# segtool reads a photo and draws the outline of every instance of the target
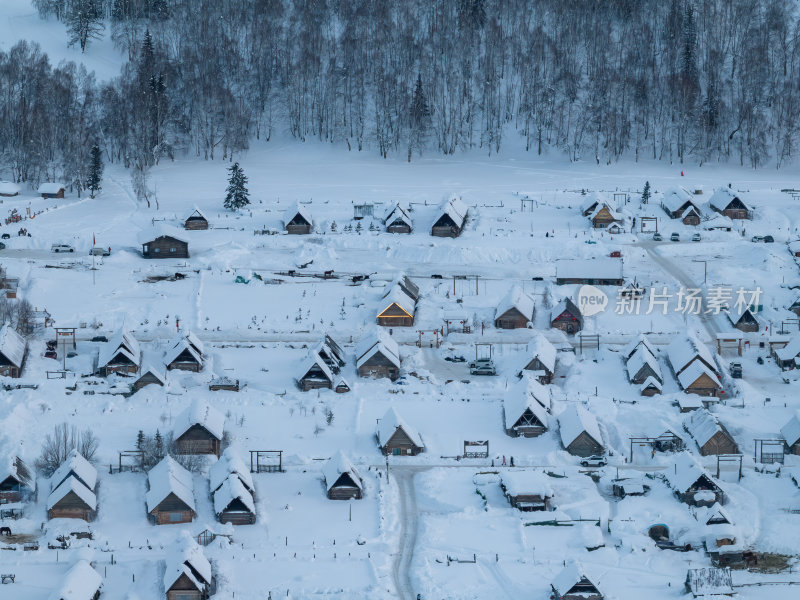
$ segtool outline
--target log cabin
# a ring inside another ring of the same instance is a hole
[[[399,204],[395,204],[386,214],[383,221],[388,233],[393,233],[410,234],[413,229],[413,222],[408,213],[408,211]]]
[[[0,469],[0,504],[25,502],[34,497],[36,490],[36,479],[27,465],[17,455],[10,458],[5,469]]]
[[[606,257],[598,257],[600,258],[559,260],[556,264],[556,285],[584,285],[607,286],[624,286],[623,269],[623,264],[622,260]]]
[[[360,377],[381,378],[388,378],[394,382],[399,376],[401,363],[398,344],[393,338],[384,332],[378,331],[362,339],[356,347],[356,367]]]
[[[602,437],[598,423],[595,417],[582,406],[570,405],[558,415],[558,420],[561,440],[564,447],[570,454],[582,457],[603,454],[605,450]]]
[[[758,332],[760,328],[759,322],[750,307],[737,302],[728,308],[725,312],[731,324],[737,329],[744,332]]]
[[[175,442],[176,449],[179,454],[211,454],[220,455],[225,419],[224,415],[203,401],[195,401],[176,418],[173,430],[173,438]]]
[[[499,329],[509,329],[526,328],[533,321],[535,308],[533,299],[518,286],[514,285],[507,295],[501,300],[496,309],[495,323],[495,327]]]
[[[700,409],[691,412],[684,420],[684,428],[695,440],[702,456],[725,454],[739,454],[739,448],[732,436],[716,416],[705,409]]]
[[[163,368],[157,368],[149,363],[143,363],[139,370],[138,375],[132,385],[132,390],[135,392],[149,385],[159,385],[163,387],[166,385],[166,375]]]
[[[296,201],[285,213],[283,218],[284,228],[287,233],[294,235],[305,235],[311,233],[313,226],[313,221],[310,210]]]
[[[218,461],[213,464],[209,470],[209,487],[212,494],[218,490],[229,476],[233,475],[238,478],[251,495],[254,496],[255,492],[254,482],[249,469],[245,464],[237,450],[233,447],[228,447],[223,452]]]
[[[138,372],[141,359],[141,351],[137,340],[128,332],[120,330],[107,342],[101,348],[98,354],[98,362],[96,372],[101,376],[108,376],[114,373],[125,375],[134,374]]]
[[[574,334],[582,330],[583,326],[583,317],[581,312],[575,304],[568,298],[563,298],[554,308],[551,312],[551,327],[558,329],[568,334]]]
[[[501,475],[501,489],[512,507],[524,512],[539,511],[549,511],[554,509],[552,504],[554,493],[549,481],[549,477],[543,472],[509,470]]]
[[[626,360],[626,365],[629,381],[635,384],[641,384],[650,378],[655,379],[659,384],[663,384],[663,378],[659,364],[656,358],[646,346],[642,345]]]
[[[459,236],[463,230],[467,217],[468,211],[467,207],[460,198],[455,197],[451,197],[442,204],[435,219],[431,228],[431,235],[437,237],[449,237],[454,238]]]
[[[549,418],[550,400],[549,391],[533,377],[527,377],[518,384],[511,386],[504,396],[503,405],[505,430],[506,434],[512,437],[536,437],[546,432],[549,426]]]
[[[167,600],[206,600],[216,591],[210,562],[204,555],[201,547],[191,538],[187,536],[181,539],[168,549],[165,560],[166,564],[163,582]]]
[[[790,454],[796,455],[800,455],[800,411],[796,411],[789,420],[780,430],[782,436],[785,444],[785,451]]]
[[[148,259],[184,259],[189,258],[188,242],[171,235],[159,235],[142,243],[142,257]]]
[[[570,561],[551,583],[552,595],[553,600],[603,600],[604,597],[596,585],[592,582],[578,563]]]
[[[168,371],[175,369],[193,372],[200,372],[203,368],[204,362],[203,347],[202,342],[191,332],[178,338],[170,342],[164,356],[163,361]]]
[[[704,567],[706,568],[696,568],[688,570],[685,582],[685,590],[695,598],[707,599],[729,597],[735,596],[736,592],[732,583],[732,578],[730,569],[724,568]]]
[[[297,382],[299,388],[303,391],[309,391],[317,389],[329,389],[333,388],[334,378],[334,374],[326,361],[324,361],[316,350],[312,350],[304,360],[300,370],[301,375]]]
[[[702,467],[692,455],[687,452],[681,452],[675,456],[674,463],[662,472],[661,476],[680,501],[692,506],[711,506],[717,503],[724,504],[725,495],[722,489]]]
[[[555,370],[557,350],[553,344],[544,337],[541,333],[537,332],[534,336],[528,343],[522,361],[522,369],[516,374],[521,377],[524,371],[532,371],[540,383],[545,384],[551,383],[554,376]]]
[[[186,219],[184,223],[184,229],[189,230],[209,230],[209,222],[202,212],[195,206],[193,211]]]
[[[100,599],[102,584],[102,578],[86,559],[79,559],[67,572],[57,588],[52,591],[48,598],[50,600],[96,600]]]
[[[342,451],[339,451],[327,461],[323,468],[323,475],[328,499],[338,500],[361,499],[363,496],[363,482],[357,470],[350,460],[346,457]]]
[[[377,324],[386,327],[410,327],[414,325],[416,303],[416,299],[412,298],[399,284],[395,284],[382,298],[377,316]]]
[[[421,436],[402,419],[392,406],[379,421],[376,433],[379,447],[384,455],[403,456],[415,456],[424,450],[424,445]]]
[[[231,473],[213,493],[214,511],[220,523],[230,523],[234,525],[247,525],[256,523],[256,510],[252,492],[246,488],[237,474]]]
[[[722,187],[716,190],[709,200],[709,208],[714,211],[731,219],[742,220],[751,220],[753,217],[753,210],[736,194],[729,188]]]
[[[65,518],[81,519],[88,522],[95,519],[97,512],[97,499],[94,491],[90,489],[74,476],[69,474],[50,494],[46,504],[48,519]]]
[[[152,524],[158,525],[188,523],[192,522],[196,516],[193,481],[192,474],[169,456],[163,459],[148,472],[148,490],[145,495],[148,518]]]
[[[13,182],[7,181],[0,181],[0,197],[14,197],[18,195],[21,190],[21,186]]]
[[[20,378],[23,369],[26,356],[27,346],[26,340],[9,324],[4,324],[0,330],[0,375],[15,378]]]
[[[677,377],[679,384],[685,393],[694,394],[705,397],[711,397],[715,398],[723,394],[724,391],[719,381],[719,376],[710,369],[701,361],[695,361],[679,373]]]
[[[694,201],[693,195],[687,190],[681,187],[674,187],[666,191],[662,199],[661,206],[671,219],[679,219],[686,225],[696,226],[700,224],[702,215],[702,211],[698,204]]]
[[[39,185],[37,192],[45,199],[56,198],[63,199],[65,196],[65,186],[63,183],[55,182],[44,182]]]
[[[592,227],[596,229],[606,229],[613,225],[621,226],[624,220],[609,204],[604,202],[597,205],[589,215],[589,219],[592,223]]]

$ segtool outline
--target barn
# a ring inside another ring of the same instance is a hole
[[[399,377],[401,363],[398,344],[393,338],[384,332],[378,331],[360,341],[356,348],[356,367],[360,377],[381,378],[388,378],[394,381]]]
[[[184,259],[189,258],[188,242],[173,235],[166,233],[143,232],[139,235],[139,239],[142,244],[142,257],[148,259]]]
[[[363,482],[357,470],[350,460],[340,450],[326,462],[323,468],[323,475],[328,499],[340,500],[359,499],[363,498]]]
[[[230,523],[234,525],[241,525],[254,524],[256,520],[256,510],[252,492],[246,488],[237,474],[230,474],[213,493],[213,501],[215,514],[221,523]]]
[[[698,409],[690,413],[684,421],[684,427],[696,441],[700,450],[702,456],[725,454],[739,454],[738,446],[732,436],[713,414],[705,409]]]
[[[192,474],[172,458],[168,456],[163,459],[148,472],[148,490],[145,495],[148,518],[151,523],[158,525],[188,523],[192,522],[196,515]]]
[[[437,237],[449,237],[453,238],[458,237],[461,233],[465,224],[468,212],[467,208],[460,198],[455,197],[451,197],[442,204],[435,219],[431,229],[431,235]]]
[[[298,387],[303,391],[310,391],[316,389],[331,389],[333,386],[334,374],[328,364],[324,361],[316,350],[311,350],[305,359],[300,371],[302,374],[298,380]]]
[[[285,212],[283,220],[285,231],[290,234],[297,235],[303,235],[311,233],[313,225],[313,220],[309,209],[298,202],[296,202]]]
[[[800,455],[800,410],[795,412],[789,420],[780,430],[782,436],[784,440],[786,448],[786,452],[796,455]]]
[[[413,223],[406,209],[399,204],[395,204],[386,214],[383,221],[388,233],[395,233],[410,234],[413,229]]]
[[[749,220],[753,218],[753,210],[736,194],[729,188],[722,187],[716,190],[709,200],[709,208],[716,212],[725,216],[731,219],[744,220]]]
[[[535,307],[533,299],[518,286],[516,284],[501,301],[496,308],[495,327],[499,329],[509,329],[526,328],[533,320]]]
[[[561,441],[564,447],[570,454],[582,457],[586,457],[604,453],[603,439],[596,418],[582,406],[569,405],[558,417]]]
[[[0,330],[0,375],[15,378],[20,378],[22,372],[26,356],[26,351],[27,347],[25,339],[9,324],[4,324]]]
[[[166,565],[163,582],[167,600],[205,600],[216,591],[210,563],[203,553],[202,549],[192,538],[187,535],[170,547],[165,556]]]
[[[583,323],[583,317],[577,306],[568,298],[563,298],[554,308],[551,312],[551,326],[568,334],[573,334],[581,331]]]
[[[511,387],[506,393],[503,400],[504,422],[506,434],[512,437],[536,437],[546,432],[549,426],[549,411],[551,404],[549,390],[532,377],[526,377],[519,383]]]
[[[225,419],[224,415],[204,401],[195,401],[175,419],[173,434],[178,454],[211,454],[220,455],[221,445]]]
[[[671,219],[680,219],[684,224],[694,226],[699,225],[702,215],[702,210],[695,202],[692,194],[683,187],[674,187],[666,191],[662,199],[661,206]]]
[[[140,368],[138,376],[132,385],[132,390],[135,392],[151,384],[165,386],[166,384],[166,375],[163,368],[157,368],[148,363],[143,363],[142,367]]]
[[[169,344],[164,356],[164,363],[169,371],[175,369],[194,372],[199,372],[202,370],[204,361],[204,346],[194,333],[190,332],[180,336]]]
[[[65,184],[58,182],[44,182],[39,185],[37,192],[45,199],[54,198],[65,198]]]
[[[551,383],[555,372],[556,357],[557,351],[554,345],[549,341],[538,331],[528,343],[522,362],[523,366],[517,376],[522,376],[522,371],[532,371],[540,383],[545,384]]]
[[[80,559],[69,569],[57,588],[52,591],[48,598],[50,600],[96,600],[101,596],[102,578],[99,573],[95,570],[87,560]]]
[[[674,464],[661,472],[661,475],[680,501],[693,506],[711,506],[717,503],[724,504],[724,492],[714,481],[708,473],[702,468],[694,457],[686,451],[675,455]]]
[[[186,219],[184,223],[184,229],[189,230],[209,230],[209,222],[202,212],[195,206],[194,209],[190,215]]]
[[[381,308],[377,316],[377,323],[382,326],[392,327],[396,326],[403,327],[409,327],[414,325],[416,300],[407,294],[403,288],[398,284],[392,287],[383,297],[380,304]]]
[[[729,320],[734,327],[744,332],[758,332],[760,328],[759,322],[750,307],[737,302],[726,311]]]
[[[137,340],[128,332],[120,330],[107,342],[101,348],[98,354],[98,362],[96,372],[103,377],[114,373],[126,375],[138,373],[141,356],[140,348]]]
[[[545,473],[537,471],[520,471],[510,470],[502,474],[500,483],[502,491],[512,507],[524,512],[553,510],[552,501],[554,497],[554,493],[549,481],[549,477]]]
[[[396,456],[417,455],[425,449],[421,436],[404,421],[392,406],[378,422],[377,435],[378,444],[383,454]]]
[[[586,574],[581,566],[575,562],[570,562],[556,577],[551,583],[552,595],[553,600],[603,600],[604,596]]]
[[[22,502],[26,501],[34,496],[36,489],[36,479],[27,465],[19,457],[15,456],[10,458],[5,469],[0,470],[0,505],[4,504]]]

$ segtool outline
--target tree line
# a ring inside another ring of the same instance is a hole
[[[42,16],[66,22],[73,40],[76,27],[91,17],[86,40],[101,26],[127,58],[118,77],[100,84],[83,69],[68,63],[53,67],[35,43],[21,42],[0,56],[0,155],[15,179],[33,181],[60,176],[75,187],[86,181],[91,147],[97,143],[108,160],[133,169],[136,194],[148,198],[147,170],[163,159],[187,152],[206,159],[231,159],[257,139],[269,140],[275,132],[336,144],[348,149],[414,157],[423,152],[449,154],[472,149],[498,153],[509,136],[519,136],[531,154],[563,152],[571,159],[607,163],[625,156],[679,162],[729,161],[748,166],[783,165],[795,158],[800,118],[800,23],[796,3],[782,0],[609,0],[605,2],[570,0],[200,0],[32,0]]]

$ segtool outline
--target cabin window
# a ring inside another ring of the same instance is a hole
[[[198,596],[194,594],[188,593],[180,593],[175,596],[174,595],[175,600],[197,600]]]
[[[173,253],[177,251],[177,248],[173,247],[170,247],[170,252]]]
[[[169,513],[169,521],[172,522],[179,522],[183,521],[183,514],[180,512],[173,512]]]
[[[160,253],[160,248],[157,248],[157,247],[153,249],[153,253]]]
[[[402,455],[401,454],[402,448],[393,448],[392,450],[392,454],[396,456]]]

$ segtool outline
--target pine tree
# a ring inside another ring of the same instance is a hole
[[[142,450],[144,446],[145,438],[144,434],[142,430],[139,430],[137,436],[136,446],[137,450]]]
[[[154,453],[157,460],[159,460],[164,457],[164,448],[163,439],[161,435],[159,430],[157,429],[154,439],[154,443],[155,447]]]
[[[412,154],[415,149],[420,152],[425,144],[430,124],[430,110],[424,92],[422,85],[421,74],[418,74],[410,110],[410,135],[408,151],[408,160],[410,163]]]
[[[359,235],[363,228],[360,220],[359,222],[358,220],[355,230]]]
[[[86,183],[86,187],[90,192],[91,198],[94,198],[96,193],[101,190],[102,177],[104,168],[101,151],[97,145],[94,145],[90,152],[90,159],[89,172]]]
[[[83,53],[90,39],[102,39],[104,28],[100,4],[98,0],[76,0],[72,5],[69,12],[66,16],[67,29],[70,36],[69,45],[79,44]]]
[[[249,193],[246,187],[247,179],[237,161],[228,169],[230,174],[224,205],[225,208],[231,210],[237,210],[249,204]]]
[[[651,195],[649,181],[646,181],[644,188],[642,193],[641,200],[643,204],[647,204]]]

